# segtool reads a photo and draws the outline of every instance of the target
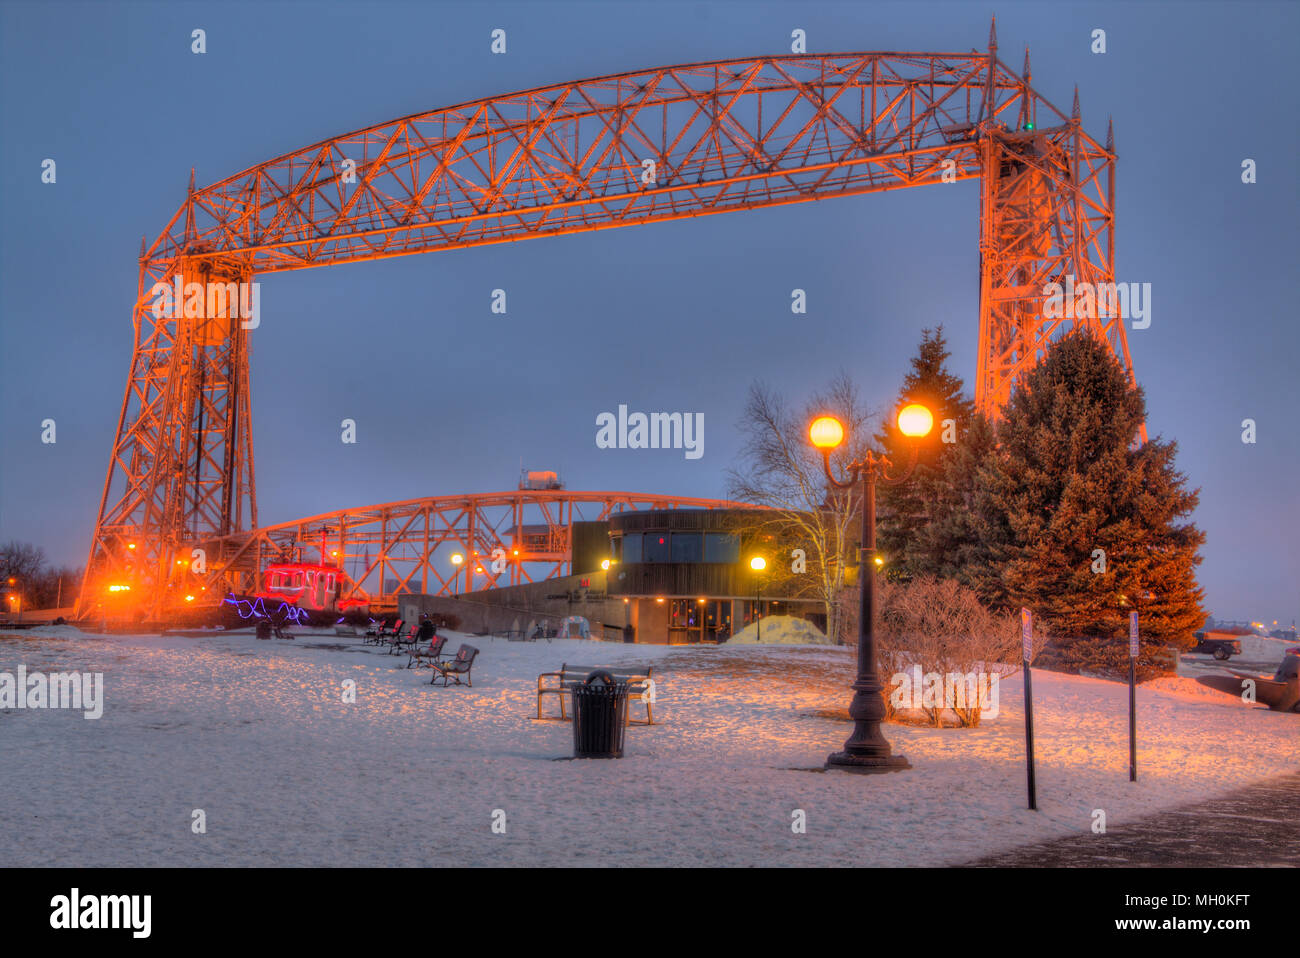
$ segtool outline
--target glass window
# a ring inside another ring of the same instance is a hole
[[[740,559],[740,542],[738,534],[732,533],[706,533],[706,542],[705,561],[712,563],[737,563]]]
[[[671,537],[671,562],[701,562],[703,558],[703,543],[702,534],[697,533],[673,533]]]
[[[640,563],[643,559],[642,541],[643,537],[641,533],[631,533],[623,536],[622,557],[620,561],[624,563]]]
[[[679,628],[695,628],[698,624],[698,613],[695,601],[686,599],[674,599],[671,604],[670,617],[670,627]]]
[[[648,563],[669,561],[670,556],[669,533],[665,532],[650,532],[644,534],[643,543],[643,561]]]

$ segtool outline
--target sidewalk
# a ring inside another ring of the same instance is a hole
[[[1000,853],[968,863],[971,867],[1300,867],[1300,772],[1253,785],[1222,798],[1173,810],[1132,823],[1111,828],[1103,835],[1089,833]]]

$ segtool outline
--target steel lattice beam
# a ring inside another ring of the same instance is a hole
[[[1044,284],[1072,275],[1078,282],[1113,283],[1113,152],[1084,133],[1076,107],[1068,117],[1031,89],[1028,67],[1018,76],[999,60],[992,35],[987,53],[857,53],[763,57],[665,67],[542,87],[414,115],[340,136],[271,160],[188,195],[159,237],[142,251],[133,358],[88,565],[81,610],[109,576],[136,581],[155,612],[161,611],[169,569],[193,543],[224,537],[257,522],[248,392],[247,331],[226,317],[155,318],[153,284],[185,281],[250,282],[259,274],[649,223],[980,177],[980,341],[975,397],[981,410],[996,415],[1018,379],[1054,337],[1076,324],[1107,340],[1132,374],[1123,325],[1114,317],[1044,318]]]
[[[704,508],[759,508],[751,504],[711,499],[622,492],[520,491],[432,497],[338,511],[202,541],[208,560],[207,575],[194,577],[182,567],[171,576],[171,588],[214,596],[262,589],[262,573],[268,561],[317,561],[341,565],[347,574],[345,598],[363,594],[374,597],[409,591],[442,595],[453,593],[454,570],[434,558],[443,547],[453,546],[467,558],[455,591],[466,592],[503,585],[515,585],[572,573],[572,529],[575,522],[604,520],[616,513],[641,509]],[[493,570],[493,554],[500,548],[504,569]],[[398,578],[396,590],[386,588],[390,577]]]

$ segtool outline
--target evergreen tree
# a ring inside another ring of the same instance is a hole
[[[1044,619],[1054,640],[1047,661],[1065,670],[1126,671],[1128,612],[1136,606],[1141,616],[1143,673],[1155,670],[1153,651],[1167,644],[1189,647],[1192,633],[1203,622],[1202,593],[1193,576],[1205,535],[1187,520],[1200,495],[1173,466],[1177,444],[1156,439],[1137,447],[1134,440],[1145,417],[1145,399],[1106,344],[1085,333],[1074,333],[1055,343],[1014,392],[997,430],[998,448],[979,469],[975,520],[983,553],[969,570],[970,579],[985,600],[1001,607],[1025,606]]]
[[[932,497],[928,504],[930,519],[918,529],[914,540],[907,548],[910,564],[921,574],[933,575],[941,579],[953,579],[966,586],[975,587],[978,577],[972,572],[990,565],[992,552],[983,538],[994,525],[980,514],[980,509],[987,506],[980,494],[980,470],[997,446],[994,425],[982,414],[974,412],[956,444],[949,446],[941,460],[939,474],[933,485]]]
[[[923,330],[921,342],[899,394],[899,403],[891,409],[875,439],[892,462],[894,473],[905,468],[914,446],[918,447],[918,461],[912,477],[900,486],[877,486],[877,542],[887,561],[887,574],[894,578],[929,574],[943,575],[939,568],[947,562],[948,555],[935,551],[942,538],[928,529],[934,522],[944,520],[943,512],[936,507],[944,481],[944,466],[967,434],[974,411],[973,402],[964,395],[964,382],[948,370],[946,362],[950,355],[941,327]],[[904,436],[898,431],[895,419],[899,407],[914,402],[924,403],[934,415],[934,427],[929,436],[919,441]]]

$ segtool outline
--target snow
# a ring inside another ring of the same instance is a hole
[[[1213,796],[1300,767],[1300,716],[1278,714],[1202,688],[1188,676],[1139,687],[1139,783],[1127,782],[1127,688],[1124,684],[1034,670],[1039,813],[1026,811],[1021,682],[1002,681],[999,716],[972,730],[885,725],[886,736],[914,768],[884,777],[812,772],[845,740],[853,649],[822,646],[768,646],[766,619],[763,645],[670,647],[569,640],[531,643],[453,636],[480,647],[472,688],[431,687],[429,670],[404,670],[405,659],[330,633],[272,642],[233,632],[204,637],[83,635],[67,627],[0,634],[0,671],[103,671],[105,715],[94,722],[73,711],[0,711],[0,866],[385,865],[941,865],[1063,835],[1089,833],[1094,809],[1104,809],[1111,825]],[[654,666],[659,726],[631,726],[621,761],[556,761],[573,754],[570,725],[534,721],[536,676],[564,663]],[[206,812],[206,835],[190,831],[195,808]],[[790,830],[796,808],[807,813],[807,834]],[[356,681],[356,704],[341,701],[346,679]],[[495,809],[506,813],[506,834],[492,831]]]
[[[728,644],[819,645],[830,645],[830,641],[821,630],[805,619],[793,616],[775,615],[760,619],[760,623],[753,623],[729,639]]]

